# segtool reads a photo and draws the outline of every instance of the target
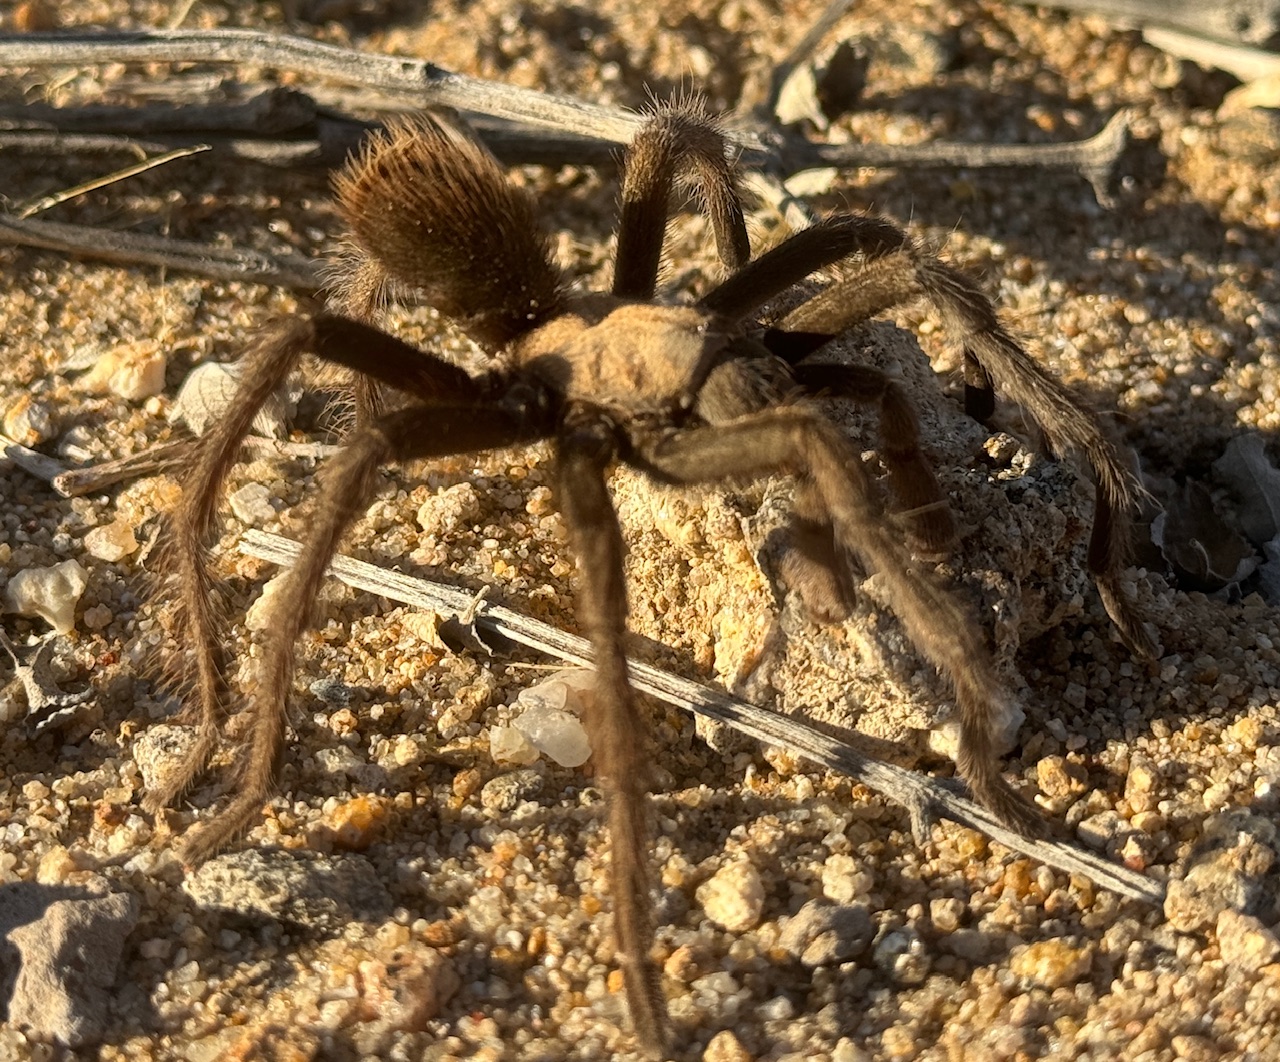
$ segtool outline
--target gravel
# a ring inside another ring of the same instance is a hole
[[[1280,610],[1252,585],[1211,593],[1174,582],[1156,549],[1141,549],[1132,587],[1158,631],[1163,655],[1148,668],[1120,647],[1081,567],[1090,490],[1070,465],[1049,461],[1013,410],[971,448],[949,378],[927,390],[929,364],[904,334],[881,324],[864,340],[867,357],[896,359],[918,393],[941,477],[967,530],[955,578],[997,618],[993,641],[1010,695],[1008,775],[1078,838],[1171,885],[1163,912],[1132,904],[946,823],[919,846],[903,809],[780,752],[700,739],[691,720],[654,705],[658,949],[682,1060],[1267,1058],[1280,1051],[1280,914],[1274,821],[1280,806]],[[218,772],[154,820],[140,809],[147,785],[191,733],[168,719],[177,704],[153,679],[174,618],[149,603],[153,536],[178,487],[163,475],[70,501],[0,460],[0,587],[23,589],[21,574],[75,563],[86,578],[49,660],[52,683],[94,688],[93,703],[38,735],[19,718],[22,693],[0,693],[0,887],[73,888],[104,880],[136,909],[101,1024],[77,1058],[177,1060],[233,1057],[564,1060],[632,1057],[610,931],[601,802],[588,768],[494,762],[490,736],[522,711],[517,695],[541,678],[533,655],[452,652],[431,637],[432,619],[335,585],[325,589],[301,646],[280,793],[237,850],[188,875],[173,855],[176,839],[226,792]],[[1218,117],[1231,78],[1175,60],[1105,22],[1022,7],[864,2],[831,39],[871,40],[857,107],[823,117],[827,140],[1051,142],[1093,133],[1120,106],[1169,158],[1165,175],[1104,210],[1081,179],[1024,173],[858,171],[813,185],[812,206],[882,210],[981,280],[1040,358],[1101,410],[1137,450],[1156,502],[1200,482],[1222,524],[1249,539],[1257,506],[1214,477],[1228,443],[1256,431],[1274,469],[1280,414],[1280,185],[1271,108]],[[9,283],[0,294],[0,415],[42,451],[69,464],[125,455],[166,439],[179,386],[192,366],[233,359],[256,324],[299,307],[290,293],[1,247]],[[296,29],[339,43],[415,55],[461,72],[636,108],[692,78],[723,109],[788,52],[821,7],[815,0],[698,0],[673,4],[514,5],[508,0],[440,0],[424,16],[410,5],[290,3]],[[395,469],[345,547],[360,559],[441,575],[546,620],[573,628],[572,581],[544,448]],[[746,681],[778,612],[740,523],[761,496],[660,494],[617,476],[638,653],[704,681]],[[55,208],[49,217],[279,251],[327,252],[339,231],[322,178],[227,165],[208,154],[107,186]],[[845,629],[816,631],[783,608],[784,652],[770,679],[784,708],[807,711],[904,761],[936,766],[946,699],[871,601]],[[232,549],[246,521],[271,520],[286,535],[305,531],[314,460],[250,458],[232,474],[218,569],[226,585],[230,685],[252,682],[263,636],[243,618],[274,570]],[[606,287],[615,191],[610,175],[567,168],[520,171],[539,197],[561,262],[582,286]],[[160,75],[117,67],[0,75],[4,101],[113,102]],[[5,194],[17,204],[101,175],[113,164],[86,157],[8,160]],[[164,389],[82,389],[83,351],[137,352],[154,372],[164,347]],[[673,282],[701,291],[718,276],[701,219],[682,216],[669,233]],[[58,9],[58,18],[118,26],[162,26],[178,4],[98,0]],[[195,3],[184,25],[285,25],[284,5]],[[48,1029],[21,1019],[10,996],[0,1059],[55,1058]],[[429,312],[405,310],[394,321],[409,342],[475,359]],[[944,371],[959,361],[922,308],[894,315]],[[752,917],[718,924],[700,890],[733,874]],[[43,619],[6,611],[3,626],[27,661],[51,630]],[[332,442],[323,398],[301,402],[294,440]],[[779,225],[768,209],[752,209],[757,244]],[[923,61],[895,59],[894,41],[917,41]],[[208,67],[184,72],[213,94]]]

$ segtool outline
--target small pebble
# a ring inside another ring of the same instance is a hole
[[[778,945],[808,966],[815,967],[850,961],[863,954],[871,942],[873,930],[869,909],[863,904],[840,905],[812,899],[784,923]]]
[[[509,812],[515,809],[520,803],[537,795],[544,784],[543,776],[536,770],[527,769],[506,773],[491,780],[482,787],[480,799],[483,806],[491,810],[502,812]]]
[[[703,1062],[753,1062],[753,1056],[747,1051],[738,1038],[731,1030],[722,1030],[712,1037],[702,1055]]]
[[[34,399],[28,394],[23,394],[7,409],[0,424],[3,428],[3,433],[21,445],[34,448],[47,441],[57,434],[57,424],[48,406]]]
[[[233,402],[239,386],[239,371],[236,364],[204,363],[194,368],[188,375],[181,386],[169,414],[170,422],[183,421],[195,435],[202,435],[210,425],[222,417]],[[273,395],[256,416],[252,428],[258,435],[281,439],[285,433],[285,400],[278,395]]]
[[[86,551],[93,557],[108,562],[116,562],[137,551],[138,545],[132,526],[123,520],[118,519],[110,523],[93,528],[85,535],[83,540]]]
[[[507,764],[528,765],[536,762],[539,757],[539,751],[529,740],[523,731],[511,726],[492,726],[489,731],[490,745],[490,755],[496,763]]]
[[[1216,934],[1222,959],[1230,966],[1251,973],[1256,973],[1263,967],[1280,959],[1280,938],[1258,918],[1228,909],[1219,914],[1216,926]]]
[[[1038,986],[1051,989],[1067,986],[1087,977],[1092,967],[1094,944],[1077,947],[1057,938],[1016,947],[1011,955],[1010,970],[1016,975]]]
[[[288,573],[282,573],[274,577],[264,585],[261,592],[246,611],[244,623],[249,631],[261,631],[267,629],[273,618],[272,614],[280,595],[284,592],[288,583]]]
[[[25,569],[11,577],[6,588],[6,598],[10,610],[26,616],[37,616],[49,623],[58,634],[69,634],[75,627],[75,608],[88,582],[87,572],[76,560],[69,560],[50,567]]]
[[[563,767],[578,767],[590,759],[591,747],[585,729],[577,717],[570,712],[543,705],[533,704],[512,721],[512,728],[523,734],[530,745]]]
[[[129,401],[139,401],[161,393],[164,389],[167,358],[165,347],[153,339],[123,343],[105,352],[86,375],[80,379],[80,387],[88,392],[98,394],[114,394]]]
[[[740,933],[752,929],[759,923],[763,910],[765,898],[763,884],[755,867],[748,860],[738,860],[722,868],[697,889],[696,896],[709,919],[729,932]]]
[[[386,823],[390,809],[390,801],[386,798],[361,795],[339,804],[324,816],[322,824],[334,847],[342,850],[353,851],[363,851],[380,836]]]
[[[272,502],[272,496],[268,487],[260,483],[248,483],[232,493],[227,500],[237,519],[253,527],[260,527],[276,518],[276,510]]]

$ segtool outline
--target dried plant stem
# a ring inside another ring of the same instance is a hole
[[[240,64],[311,75],[360,86],[416,107],[453,108],[598,137],[616,144],[628,144],[643,122],[642,115],[454,73],[427,62],[403,57],[364,53],[285,34],[248,30],[224,29],[212,31],[157,30],[128,32],[32,34],[0,37],[0,64],[19,66],[130,62],[183,62]]]
[[[311,260],[298,256],[273,255],[241,248],[230,248],[92,227],[0,216],[0,241],[105,259],[117,263],[156,265],[193,272],[212,278],[269,284],[305,291],[315,291],[321,285]]]
[[[131,456],[60,473],[49,480],[57,493],[67,497],[93,493],[119,482],[168,472],[188,466],[195,452],[195,440],[186,439],[149,448]],[[242,446],[258,451],[260,455],[317,460],[338,455],[343,447],[319,443],[303,443],[250,435],[243,440]]]
[[[845,773],[910,810],[915,825],[936,814],[981,831],[1005,846],[1061,870],[1079,874],[1126,897],[1156,904],[1163,903],[1164,885],[1066,842],[1028,839],[1005,828],[989,812],[928,776],[870,759],[792,716],[781,715],[636,661],[628,661],[634,687],[665,702],[732,727],[756,739],[788,749],[823,766]],[[339,555],[330,566],[330,574],[347,585],[421,608],[460,615],[474,609],[476,623],[504,637],[579,666],[591,665],[592,649],[587,641],[500,605],[476,601],[475,595],[449,586],[387,570]],[[281,536],[250,529],[240,541],[240,552],[281,565],[290,566],[301,552],[298,544]]]
[[[210,144],[197,144],[191,146],[173,149],[155,157],[145,159],[135,164],[55,193],[43,196],[17,211],[18,219],[25,219],[77,196],[126,179],[180,158],[210,150]]]
[[[154,31],[124,33],[0,35],[0,62],[14,67],[113,62],[180,62],[237,63],[289,71],[354,86],[399,108],[447,107],[537,128],[533,134],[480,128],[479,133],[504,161],[556,164],[598,164],[611,158],[617,145],[629,143],[645,119],[641,114],[453,73],[425,61],[359,52],[292,36],[250,30]],[[994,145],[951,143],[911,145],[816,145],[794,131],[773,129],[758,115],[731,124],[726,134],[745,168],[762,170],[782,177],[819,167],[912,166],[987,168],[1026,168],[1077,173],[1090,182],[1104,204],[1127,138],[1128,118],[1118,114],[1098,136],[1085,141],[1043,145]],[[846,0],[835,0],[794,53],[799,57],[811,50],[845,10]],[[254,105],[270,114],[288,112],[292,132],[308,121],[296,93],[292,100],[270,100]],[[228,130],[245,131],[241,106],[214,105],[215,110],[227,113]],[[193,113],[191,130],[213,133],[210,115]],[[275,134],[277,125],[264,119],[247,128]],[[162,125],[171,132],[175,120],[170,107]],[[304,159],[327,154],[299,149]],[[278,144],[267,160],[283,150]]]
[[[7,436],[0,434],[0,462],[7,461],[33,476],[47,482],[65,471],[65,467],[55,460],[30,448]]]

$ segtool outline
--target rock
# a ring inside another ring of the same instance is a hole
[[[1280,939],[1257,918],[1228,909],[1221,912],[1216,923],[1216,934],[1222,959],[1231,967],[1255,974],[1263,967],[1280,959]]]
[[[1242,811],[1233,811],[1218,816],[1206,823],[1202,840],[1191,854],[1185,876],[1169,881],[1164,907],[1165,917],[1173,928],[1181,932],[1196,932],[1216,923],[1222,912],[1229,910],[1251,915],[1265,895],[1265,876],[1275,861],[1275,826],[1268,819]]]
[[[490,743],[490,754],[495,763],[526,765],[536,762],[539,757],[539,751],[529,740],[523,731],[511,726],[492,726],[489,731]]]
[[[947,934],[940,942],[942,948],[961,959],[974,964],[984,963],[992,952],[996,942],[991,934],[983,930],[965,927],[961,927]]]
[[[530,745],[562,766],[575,768],[589,760],[592,751],[586,730],[576,716],[567,711],[544,705],[534,704],[513,720],[512,727],[524,735]]]
[[[874,882],[874,877],[867,869],[851,856],[843,853],[835,853],[826,859],[823,866],[821,879],[823,895],[828,899],[836,903],[847,904],[869,892]]]
[[[542,789],[543,777],[538,771],[531,769],[524,769],[503,774],[489,781],[481,789],[481,804],[488,809],[503,812],[513,811],[520,803],[536,795]]]
[[[244,523],[254,527],[260,527],[273,520],[277,515],[269,488],[265,484],[255,482],[246,484],[230,494],[228,498],[228,503],[237,519]]]
[[[481,498],[474,485],[468,482],[461,482],[442,489],[436,494],[430,497],[419,507],[416,518],[419,525],[424,532],[431,534],[447,534],[472,525],[480,516],[482,508]]]
[[[411,940],[394,950],[386,960],[372,959],[361,962],[358,967],[356,987],[359,995],[357,1042],[364,1053],[380,1053],[391,1045],[384,1043],[392,1034],[422,1031],[460,987],[461,980],[450,960],[438,951],[418,941]]]
[[[195,745],[197,732],[195,727],[159,724],[149,728],[138,736],[132,746],[131,755],[140,772],[145,790],[153,791],[157,790],[169,773],[177,769]]]
[[[707,1045],[702,1056],[702,1062],[752,1062],[753,1056],[749,1053],[735,1034],[730,1030],[722,1030],[714,1035]]]
[[[363,851],[382,834],[392,806],[388,798],[376,796],[361,795],[340,803],[324,815],[320,828],[335,848],[348,851]]]
[[[850,961],[865,953],[873,937],[873,928],[868,907],[862,904],[837,905],[821,900],[811,900],[785,922],[779,940],[779,945],[806,966],[815,967]]]
[[[60,634],[67,634],[74,630],[76,606],[87,585],[88,577],[83,567],[74,559],[50,567],[25,569],[11,577],[6,588],[6,598],[10,610],[26,616],[37,616],[45,620]]]
[[[83,541],[86,551],[95,558],[109,562],[116,562],[133,553],[138,549],[138,543],[131,525],[124,520],[118,519],[110,523],[93,528],[85,536]]]
[[[247,629],[251,631],[260,631],[266,629],[273,621],[273,609],[277,607],[280,595],[286,592],[289,584],[289,571],[275,576],[263,585],[262,591],[249,607],[245,615],[244,622]]]
[[[210,424],[223,416],[233,401],[238,389],[240,370],[238,364],[206,363],[195,367],[188,375],[181,386],[169,415],[170,421],[182,421],[197,435],[202,435]],[[277,392],[271,396],[255,417],[252,429],[258,434],[274,438],[284,438],[288,406],[286,397]]]
[[[1090,973],[1095,947],[1091,944],[1081,947],[1076,947],[1059,938],[1037,942],[1016,948],[1011,957],[1010,969],[1017,976],[1025,979],[1035,985],[1050,989],[1064,987],[1086,978]]]
[[[204,907],[230,911],[243,916],[289,922],[328,933],[337,932],[352,920],[371,920],[387,916],[393,908],[393,900],[370,862],[357,855],[325,855],[274,848],[263,848],[231,853],[209,860],[183,881],[183,888],[194,901]]]
[[[740,933],[752,929],[759,923],[763,911],[765,896],[763,885],[758,872],[749,861],[740,860],[722,868],[697,889],[696,896],[709,919],[729,932]]]
[[[955,932],[959,927],[968,909],[966,904],[958,898],[954,897],[931,899],[929,909],[930,920],[935,929],[942,933],[949,934]]]
[[[0,888],[0,932],[7,930],[6,939],[18,955],[5,956],[0,968],[17,969],[8,1008],[8,1021],[38,1036],[76,1049],[101,1039],[113,1000],[107,990],[113,985],[125,940],[137,922],[137,900],[130,894],[106,891],[110,884],[104,877],[93,880],[88,895],[79,890],[46,888],[23,883]]]
[[[80,381],[79,386],[90,393],[103,394],[115,394],[129,401],[138,401],[159,394],[164,390],[167,356],[165,346],[154,340],[143,340],[119,344],[102,354],[93,367]]]
[[[521,691],[515,703],[523,709],[509,727],[493,727],[490,731],[490,750],[495,761],[525,765],[535,762],[540,754],[546,755],[561,766],[576,767],[586,762],[591,754],[589,739],[579,717],[595,697],[595,672],[581,668],[567,668],[554,673],[542,681]]]
[[[22,446],[35,447],[47,441],[57,433],[57,424],[48,406],[35,400],[28,394],[23,394],[5,412],[0,424],[5,435]]]
[[[1043,758],[1037,764],[1037,783],[1041,792],[1050,799],[1059,799],[1079,794],[1084,791],[1087,774],[1081,765],[1069,761],[1063,757],[1055,755]]]
[[[873,953],[874,962],[881,969],[898,985],[918,985],[924,982],[931,970],[931,961],[928,949],[916,931],[908,926],[888,933],[876,943]]]

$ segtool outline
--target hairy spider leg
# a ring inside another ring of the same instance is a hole
[[[959,338],[967,359],[974,361],[998,389],[1027,410],[1056,454],[1083,451],[1096,479],[1095,518],[1086,560],[1103,602],[1124,641],[1136,655],[1151,658],[1155,649],[1137,608],[1121,588],[1121,573],[1127,561],[1131,514],[1136,506],[1137,483],[1093,414],[1078,405],[1065,388],[1030,357],[1002,326],[992,304],[969,278],[916,247],[905,233],[883,220],[856,215],[843,215],[825,219],[799,232],[748,265],[701,299],[700,306],[736,320],[744,317],[810,273],[855,254],[873,260],[901,251],[907,260],[901,276],[900,301],[923,294],[936,309],[948,331]],[[839,334],[852,319],[840,310],[842,292],[861,311],[858,273],[835,282],[817,296],[819,304],[811,314],[802,306],[792,315],[805,333]]]
[[[667,1020],[658,971],[650,957],[653,933],[649,896],[648,852],[650,835],[644,802],[649,790],[647,743],[648,727],[629,681],[624,645],[628,607],[623,561],[624,546],[617,518],[606,484],[606,470],[616,454],[612,427],[596,419],[580,419],[563,427],[556,444],[558,500],[578,562],[578,613],[592,646],[598,700],[585,717],[594,763],[607,792],[610,845],[610,877],[616,935],[633,1026],[644,1049],[659,1054],[667,1041]]]
[[[145,807],[153,812],[173,803],[204,770],[216,749],[225,709],[225,681],[224,626],[217,587],[210,570],[209,542],[224,481],[235,463],[256,415],[303,355],[313,353],[371,375],[423,398],[446,394],[474,396],[475,384],[465,372],[369,326],[334,315],[322,314],[313,317],[279,321],[263,328],[242,362],[245,368],[235,400],[196,445],[194,465],[183,481],[183,494],[170,519],[164,567],[177,582],[180,640],[194,656],[193,674],[197,721],[197,741],[180,766],[145,797]],[[346,352],[360,350],[359,359]]]
[[[652,299],[657,281],[672,192],[678,181],[691,185],[710,220],[720,258],[731,271],[745,265],[751,255],[748,236],[725,139],[718,122],[695,99],[661,104],[633,139],[625,153],[612,294],[629,299]]]
[[[856,454],[835,427],[811,409],[792,407],[760,412],[731,423],[682,431],[639,444],[633,463],[663,482],[685,485],[741,477],[758,477],[781,471],[803,473],[811,481],[833,523],[839,545],[856,555],[865,570],[883,579],[892,608],[916,646],[952,683],[959,712],[960,731],[957,768],[977,800],[1012,827],[1029,836],[1045,833],[1045,820],[1004,781],[997,765],[992,721],[1003,696],[977,625],[955,598],[916,571],[907,548],[891,533]]]
[[[343,533],[368,503],[376,485],[378,469],[385,464],[507,447],[546,437],[545,426],[499,406],[467,402],[455,404],[446,401],[430,405],[415,405],[383,415],[374,423],[358,431],[326,467],[311,530],[277,600],[271,605],[260,678],[249,697],[250,735],[237,762],[238,780],[235,797],[183,842],[183,861],[195,865],[205,860],[243,831],[273,792],[285,735],[287,699],[295,667],[295,642],[308,623],[315,599]]]

